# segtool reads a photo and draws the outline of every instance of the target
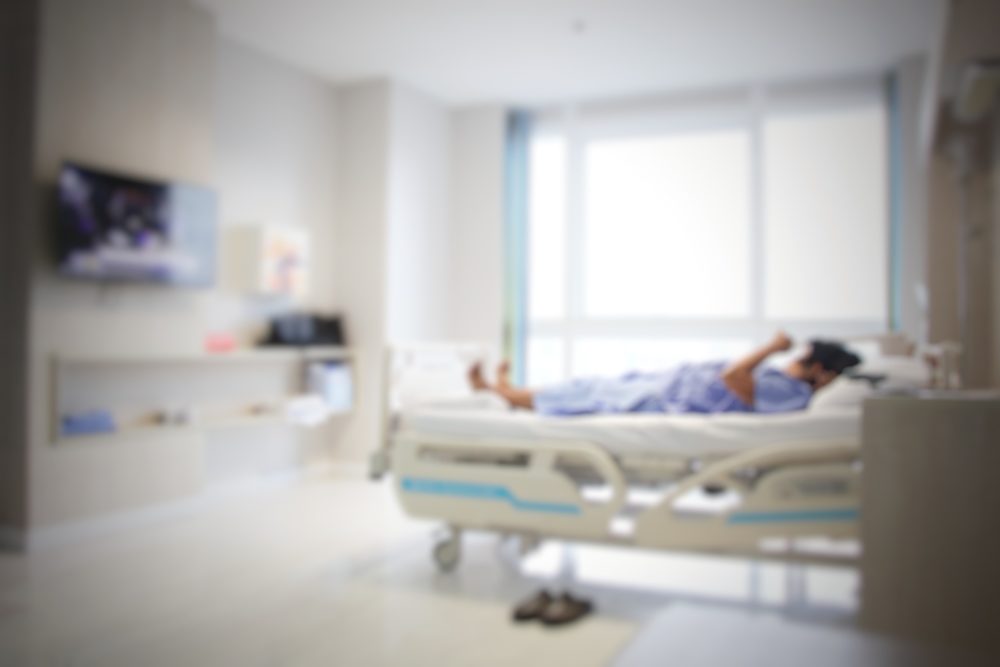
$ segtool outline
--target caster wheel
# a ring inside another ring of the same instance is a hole
[[[459,563],[461,555],[460,540],[454,537],[435,544],[433,551],[433,558],[439,570],[446,573],[454,570]]]
[[[385,451],[379,450],[371,455],[369,471],[369,476],[372,481],[380,481],[389,469],[389,459],[388,455]]]

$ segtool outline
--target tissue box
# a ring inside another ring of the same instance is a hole
[[[322,397],[328,409],[332,413],[349,412],[353,405],[353,380],[350,365],[345,362],[316,362],[310,365],[308,375],[309,392]]]

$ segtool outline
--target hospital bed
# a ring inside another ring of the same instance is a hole
[[[841,396],[801,412],[775,415],[735,414],[707,415],[626,414],[559,418],[509,410],[497,396],[470,393],[465,386],[465,369],[473,360],[485,358],[482,346],[438,346],[395,347],[386,353],[383,444],[372,460],[373,478],[390,471],[399,502],[410,516],[442,521],[449,529],[433,550],[436,563],[445,572],[458,565],[463,531],[491,531],[520,539],[524,553],[546,538],[646,548],[810,562],[851,562],[857,555],[860,478],[859,435],[862,397],[871,388],[843,378]],[[869,340],[879,354],[906,364],[915,384],[927,383],[918,362],[897,355],[913,348],[894,335]]]

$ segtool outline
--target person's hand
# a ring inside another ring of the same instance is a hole
[[[783,331],[778,331],[774,336],[771,343],[772,348],[776,351],[788,351],[793,345],[793,340]]]

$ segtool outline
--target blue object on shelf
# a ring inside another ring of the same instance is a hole
[[[92,410],[84,412],[65,414],[61,416],[61,435],[66,436],[74,436],[116,432],[116,426],[113,415],[108,410]]]

